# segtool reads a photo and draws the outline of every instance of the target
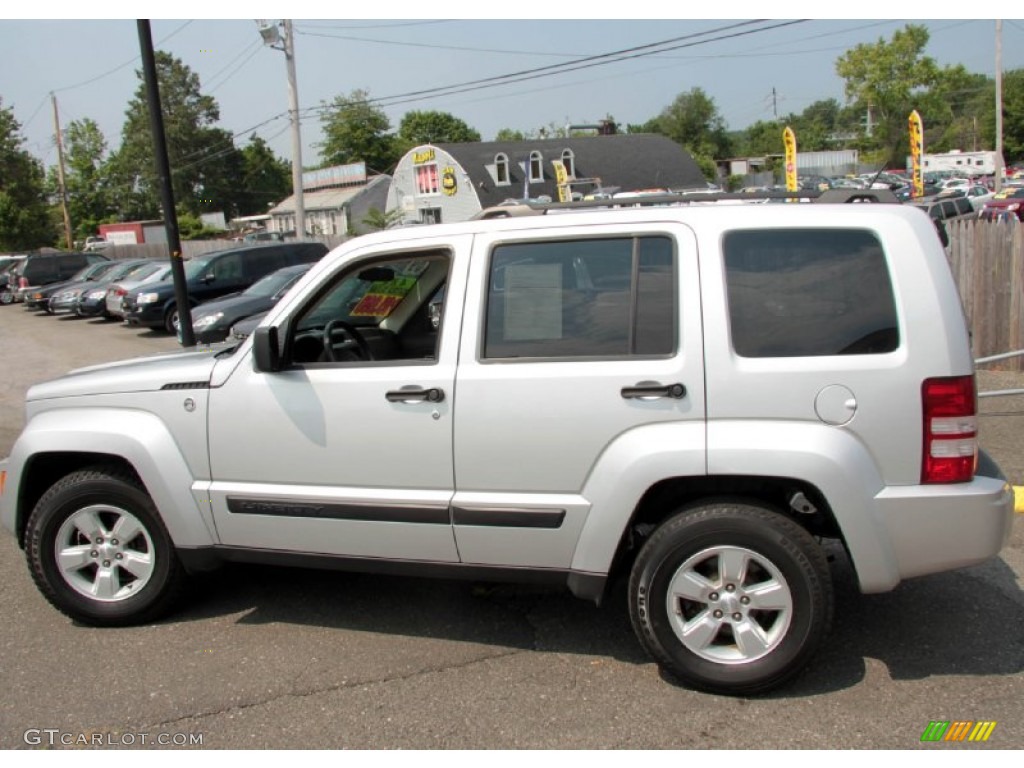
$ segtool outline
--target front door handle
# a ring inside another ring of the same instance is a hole
[[[663,398],[682,399],[686,394],[686,387],[681,383],[666,384],[650,381],[642,381],[631,387],[622,387],[621,396],[626,399],[656,399]]]
[[[418,386],[412,385],[395,390],[386,392],[385,396],[387,401],[409,403],[427,402],[438,403],[443,401],[445,397],[444,391],[439,388],[429,388],[425,389]]]

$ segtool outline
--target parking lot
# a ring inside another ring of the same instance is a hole
[[[549,589],[234,565],[196,580],[184,609],[154,626],[103,630],[76,625],[50,607],[36,590],[14,538],[0,535],[0,688],[0,749],[101,745],[108,746],[201,745],[205,748],[481,749],[486,748],[772,749],[1024,749],[1024,515],[1016,515],[1011,543],[998,559],[979,567],[907,581],[891,594],[860,596],[842,550],[833,551],[836,611],[831,640],[806,673],[778,693],[752,700],[690,692],[659,673],[634,640],[621,585],[601,608]],[[6,456],[24,423],[23,399],[29,385],[83,365],[179,349],[173,337],[95,320],[38,316],[11,305],[0,309],[0,456]],[[982,400],[981,438],[1013,483],[1024,484],[1024,396]],[[930,721],[996,721],[985,743],[921,743]],[[1024,386],[1020,374],[982,373],[981,391]]]

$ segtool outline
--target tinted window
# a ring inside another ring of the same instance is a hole
[[[743,357],[780,357],[886,353],[898,348],[899,338],[895,306],[885,255],[877,238],[871,232],[859,230],[748,230],[728,233],[723,240],[732,340],[735,351]]]
[[[268,249],[266,250],[255,251],[246,254],[243,260],[247,276],[253,279],[257,279],[277,269],[285,264],[283,256],[277,249]]]
[[[626,357],[636,355],[667,355],[675,352],[677,333],[673,242],[667,237],[643,237],[502,245],[494,249],[491,261],[484,354],[486,358]]]

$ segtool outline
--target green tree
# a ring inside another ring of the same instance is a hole
[[[404,146],[403,152],[416,145],[428,143],[436,144],[449,143],[480,142],[481,135],[462,120],[446,112],[434,111],[411,111],[404,115],[399,125],[398,139]]]
[[[1003,73],[1003,129],[1004,153],[1006,161],[1018,161],[1024,159],[1024,68]],[[994,107],[990,106],[986,128],[988,135],[992,137],[989,147],[994,147]],[[994,94],[989,104],[994,105]]]
[[[96,234],[98,225],[111,217],[113,212],[108,178],[105,172],[105,164],[107,160],[107,141],[95,120],[87,119],[72,121],[63,132],[65,152],[65,188],[67,193],[69,214],[75,239],[81,239]],[[54,166],[50,171],[48,185],[55,199],[59,193],[58,169]]]
[[[494,140],[497,141],[522,141],[526,139],[525,134],[521,131],[508,128],[502,128],[497,133]]]
[[[383,110],[371,103],[367,90],[356,89],[347,96],[337,96],[332,103],[326,105],[321,117],[325,139],[319,146],[326,166],[364,162],[369,170],[384,172],[390,170],[400,158],[389,120]]]
[[[195,214],[221,209],[230,215],[236,212],[241,168],[241,160],[230,134],[214,126],[219,119],[219,107],[212,97],[201,92],[200,78],[179,60],[162,51],[157,51],[155,55],[165,133],[176,205],[183,211]],[[145,84],[141,70],[136,72],[140,83],[127,109],[120,148],[112,155],[107,167],[118,215],[125,219],[160,218],[160,195],[155,165]]]
[[[270,205],[282,200],[292,193],[291,163],[277,157],[266,142],[254,133],[248,143],[241,151],[243,165],[242,178],[242,197],[239,203],[241,213],[251,215],[265,213]]]
[[[401,221],[404,215],[400,209],[394,209],[386,213],[376,207],[371,207],[361,221],[365,226],[372,231],[378,231],[388,229]]]
[[[755,123],[746,129],[739,140],[737,147],[737,153],[742,156],[754,156],[779,155],[784,153],[783,132],[785,125],[779,122],[762,120]]]
[[[681,94],[656,117],[641,126],[629,126],[629,132],[650,132],[667,136],[687,149],[701,168],[707,178],[712,179],[716,176],[715,159],[729,156],[733,152],[724,120],[718,111],[713,99],[700,88],[694,88]]]
[[[870,110],[873,127],[871,136],[864,136],[861,142],[862,148],[879,150],[886,163],[903,166],[907,152],[907,118],[911,111],[929,103],[929,92],[940,80],[940,70],[935,61],[923,53],[929,39],[928,29],[920,25],[908,25],[893,34],[891,41],[880,39],[875,44],[861,44],[847,51],[836,61],[836,72],[843,80],[847,100],[857,105],[865,116]]]
[[[21,127],[10,108],[4,108],[0,99],[0,250],[19,250],[30,249],[54,243],[57,234],[52,225],[44,190],[45,177],[42,164],[23,148],[24,140],[20,133]]]

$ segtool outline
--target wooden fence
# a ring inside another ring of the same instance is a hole
[[[947,251],[972,336],[972,352],[976,358],[1024,349],[1024,225],[1015,220],[992,222],[973,219],[964,219],[947,222],[950,243]],[[998,364],[1004,370],[1024,370],[1024,359],[1016,358]]]

